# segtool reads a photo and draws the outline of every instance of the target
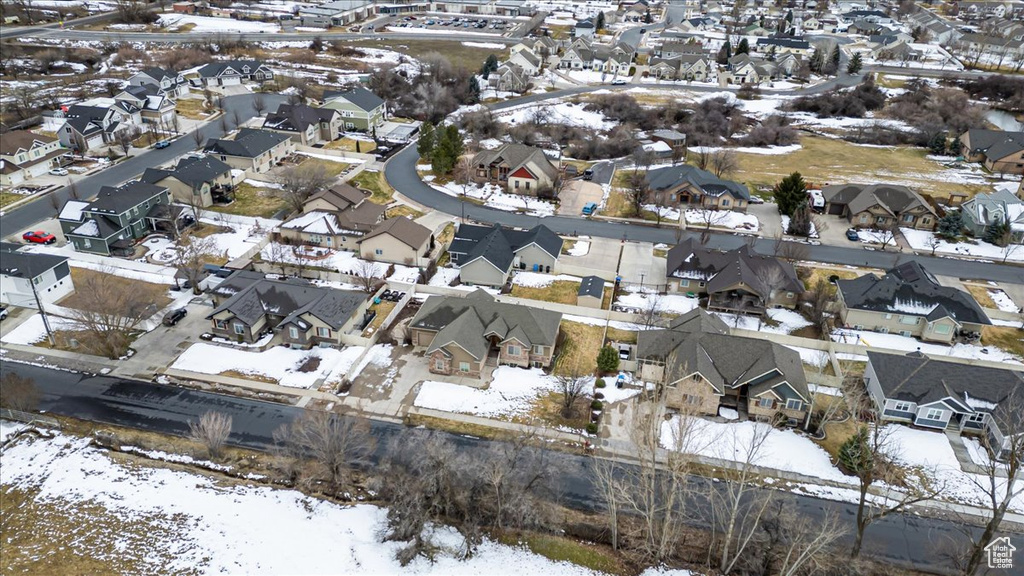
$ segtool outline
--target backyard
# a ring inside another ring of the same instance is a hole
[[[357,187],[371,192],[370,201],[379,204],[385,205],[391,202],[394,194],[394,190],[387,181],[382,172],[373,172],[364,170],[351,180],[351,184]]]
[[[274,189],[257,187],[247,182],[242,182],[235,188],[234,201],[230,204],[222,206],[216,204],[207,208],[210,210],[224,213],[258,217],[270,218],[279,212],[288,208],[287,202],[276,195]]]
[[[577,373],[583,375],[588,375],[594,373],[596,366],[596,358],[603,343],[604,327],[567,321],[562,321],[560,328],[564,339],[555,364],[554,373],[559,374],[566,374]]]

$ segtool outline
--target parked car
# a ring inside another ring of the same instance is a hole
[[[8,310],[7,305],[0,304],[0,321],[7,318],[9,314]]]
[[[588,216],[596,213],[599,205],[593,202],[589,202],[584,206],[582,210],[582,214]]]
[[[170,142],[166,140],[161,140],[154,144],[154,148],[158,149],[162,149],[170,146]]]
[[[592,180],[593,176],[593,170],[591,169],[585,169],[583,173],[583,179],[587,181],[588,181]]]
[[[626,85],[627,81],[624,79],[615,79],[610,83],[613,85]]]
[[[187,310],[183,308],[179,308],[168,312],[163,318],[162,323],[166,326],[174,326],[187,316]]]
[[[31,243],[48,244],[52,244],[56,242],[56,237],[52,234],[42,231],[30,231],[23,234],[22,238],[27,242]]]
[[[175,291],[180,291],[189,290],[193,287],[188,279],[182,279],[177,284],[170,286],[170,290]]]
[[[850,228],[845,233],[847,239],[851,241],[860,241],[860,237],[858,232],[856,229]]]
[[[49,170],[49,175],[60,176],[67,176],[69,173],[67,169],[61,168],[56,168]]]

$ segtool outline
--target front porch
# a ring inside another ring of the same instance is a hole
[[[760,297],[744,291],[736,290],[730,290],[728,291],[713,293],[709,295],[706,307],[709,311],[716,311],[755,316],[764,316],[767,310]]]

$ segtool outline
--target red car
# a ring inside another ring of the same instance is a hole
[[[30,243],[51,244],[56,243],[56,238],[55,236],[44,231],[30,231],[23,234],[22,239]]]

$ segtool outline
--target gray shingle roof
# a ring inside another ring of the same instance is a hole
[[[68,257],[39,253],[21,252],[22,245],[4,242],[0,244],[0,273],[9,276],[24,278],[32,278],[67,261]]]
[[[366,298],[364,293],[319,287],[301,279],[272,280],[255,273],[240,271],[231,275],[212,292],[216,295],[227,298],[207,318],[226,310],[247,324],[252,325],[265,315],[284,317],[280,324],[292,323],[301,315],[308,313],[316,317],[336,330],[342,326]]]
[[[385,233],[390,235],[407,245],[417,250],[425,244],[429,239],[431,235],[431,231],[427,228],[404,216],[385,220],[360,240],[361,242]]]
[[[208,139],[204,151],[220,154],[239,157],[254,158],[272,149],[281,143],[289,140],[289,136],[265,130],[241,128],[234,140],[216,139]]]
[[[281,104],[275,112],[268,113],[262,127],[270,129],[304,132],[311,125],[317,125],[321,122],[329,122],[333,116],[340,114],[338,110],[322,108],[315,108],[311,106],[302,104],[301,105]]]
[[[155,185],[139,181],[130,181],[118,187],[103,186],[95,198],[86,210],[88,212],[99,212],[116,215],[124,212],[138,205],[155,196],[167,191],[165,187]]]
[[[892,214],[896,215],[908,209],[920,206],[925,208],[934,215],[934,211],[924,198],[906,186],[882,184],[839,184],[822,187],[822,194],[827,202],[837,205],[847,205],[850,214],[857,214],[877,204],[882,206]]]
[[[587,276],[582,279],[578,293],[578,297],[587,296],[591,296],[599,299],[603,298],[605,280],[596,276]]]
[[[943,286],[923,267],[915,261],[909,261],[889,270],[882,278],[871,273],[854,279],[838,280],[837,285],[844,302],[848,308],[890,313],[899,313],[926,317],[930,321],[948,316],[960,323],[966,322],[987,325],[991,322],[974,298],[966,292],[950,287]]]
[[[162,169],[148,168],[140,179],[144,182],[154,184],[167,177],[171,176],[190,186],[200,186],[205,183],[211,182],[225,174],[230,173],[231,167],[213,156],[197,157],[185,157],[175,166],[170,169]]]
[[[457,260],[460,266],[482,257],[502,271],[507,271],[513,262],[516,252],[531,244],[535,244],[553,257],[557,259],[561,251],[563,240],[546,226],[540,225],[526,231],[502,227],[499,223],[489,227],[461,224],[448,251],[458,255]]]
[[[265,65],[262,62],[253,60],[231,60],[225,61],[212,62],[201,67],[197,71],[200,76],[206,78],[210,78],[219,76],[225,71],[229,69],[234,70],[238,75],[245,76],[252,74]],[[246,66],[250,69],[247,73],[243,71]]]
[[[337,91],[326,91],[324,95],[324,101],[328,101],[336,99],[342,98],[366,112],[370,112],[384,104],[384,100],[366,88],[359,87],[355,87],[347,90]]]
[[[692,166],[682,165],[648,171],[646,175],[647,184],[653,191],[669,190],[688,183],[703,191],[707,195],[719,197],[726,192],[737,198],[749,200],[750,196],[749,190],[743,185],[736,182],[721,179],[708,172]]]
[[[715,292],[741,281],[762,296],[767,296],[769,288],[764,285],[765,280],[778,275],[779,283],[775,288],[797,293],[804,293],[804,286],[797,276],[795,269],[792,264],[773,257],[758,254],[746,245],[730,251],[709,249],[701,245],[692,237],[671,248],[666,256],[668,276],[701,280],[707,282],[707,292]]]

